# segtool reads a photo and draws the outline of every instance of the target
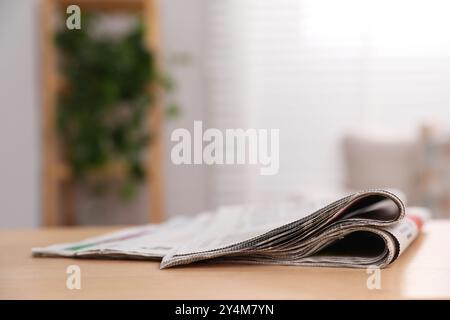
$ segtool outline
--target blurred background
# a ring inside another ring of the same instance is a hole
[[[49,1],[29,0],[1,0],[0,5],[0,151],[0,228],[52,225],[131,224],[163,220],[176,215],[190,215],[222,205],[270,199],[278,200],[301,194],[322,194],[344,189],[397,188],[407,195],[409,203],[431,207],[434,217],[450,218],[450,37],[449,2],[442,0],[378,0],[153,0],[131,1],[125,6],[118,0]],[[262,176],[253,166],[174,165],[170,159],[170,133],[178,127],[193,130],[193,120],[202,120],[207,128],[280,128],[280,170],[276,176]],[[99,3],[92,18],[96,27],[84,31],[84,15],[80,23],[85,39],[94,50],[90,53],[72,30],[64,30],[65,8],[69,4],[79,4],[83,16],[94,3]],[[136,128],[153,132],[151,138],[141,145],[123,142],[135,134]],[[116,123],[132,114],[144,120],[144,109],[154,116],[147,122]],[[74,137],[68,129],[87,124],[92,135]],[[116,63],[109,63],[107,57],[122,57],[124,73],[117,72]],[[85,145],[94,149],[86,159],[78,157]],[[104,154],[97,153],[108,140],[114,147]],[[59,86],[55,72],[70,80]],[[144,147],[157,152],[144,155]],[[81,78],[83,87],[71,82]],[[154,83],[161,87],[155,95]],[[158,108],[167,112],[158,116]],[[137,32],[140,24],[145,33]],[[146,42],[148,50],[139,46]],[[74,125],[72,119],[83,121]]]

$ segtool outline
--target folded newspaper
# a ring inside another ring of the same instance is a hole
[[[160,268],[165,268],[188,264],[195,262],[214,262],[342,267],[364,268],[368,266],[385,267],[395,261],[417,237],[423,224],[429,215],[425,208],[413,207],[405,208],[405,204],[397,194],[383,190],[369,190],[351,194],[324,206],[322,201],[314,201],[302,198],[280,203],[223,207],[214,212],[203,213],[193,217],[181,217],[171,219],[164,223],[130,228],[102,236],[74,243],[61,244],[32,249],[33,256],[52,256],[90,258],[134,259],[161,260]]]

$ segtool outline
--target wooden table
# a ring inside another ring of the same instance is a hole
[[[368,290],[366,283],[369,276],[365,270],[333,268],[315,268],[276,266],[234,265],[199,265],[160,270],[158,262],[93,260],[50,258],[31,258],[30,248],[34,246],[43,246],[54,243],[75,241],[111,231],[116,228],[68,228],[32,230],[0,231],[0,299],[103,299],[107,298],[120,299],[334,299],[363,299],[450,298],[450,221],[436,220],[427,224],[423,233],[393,265],[381,271],[381,290]],[[73,264],[81,267],[81,290],[66,289],[66,267]]]

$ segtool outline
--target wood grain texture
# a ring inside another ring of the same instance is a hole
[[[157,86],[152,86],[148,89],[153,93],[153,104],[148,116],[148,125],[153,135],[152,140],[152,144],[148,150],[147,164],[146,169],[149,194],[148,198],[150,211],[149,221],[152,223],[160,223],[164,218],[164,198],[163,167],[162,163],[163,159],[163,126],[164,118],[162,98],[162,90]],[[144,2],[144,15],[146,23],[146,44],[154,56],[157,70],[162,70],[162,55],[160,25],[158,10],[157,4],[155,0],[148,0]]]
[[[57,165],[58,161],[57,152],[57,141],[55,125],[56,113],[56,101],[58,76],[56,69],[56,51],[53,40],[53,31],[55,27],[55,19],[54,15],[55,7],[55,2],[51,0],[41,0],[41,26],[40,30],[41,34],[41,39],[40,46],[42,63],[41,76],[42,118],[41,117],[43,130],[42,135],[42,163],[43,163],[41,180],[42,182],[42,213],[43,211],[42,223],[47,226],[54,226],[58,224],[58,204],[57,200],[58,194],[58,178]]]
[[[51,0],[56,2],[61,7],[66,7],[70,5],[78,5],[82,10],[87,9],[91,11],[114,12],[139,12],[143,9],[145,0]]]
[[[244,265],[213,265],[199,264],[160,271],[158,262],[97,260],[53,258],[33,258],[30,251],[31,247],[74,241],[111,231],[115,228],[65,228],[34,230],[0,231],[0,299],[177,299],[395,299],[428,298],[450,299],[450,220],[436,220],[427,224],[423,233],[393,265],[381,271],[381,290],[368,290],[366,286],[368,275],[365,270],[336,268],[313,268],[284,266]],[[81,271],[81,290],[66,290],[66,267],[72,264],[80,265]]]

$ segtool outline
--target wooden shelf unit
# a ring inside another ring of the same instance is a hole
[[[42,126],[42,201],[42,222],[43,226],[72,225],[76,223],[74,208],[74,196],[73,183],[69,166],[60,159],[58,144],[59,140],[56,126],[57,96],[59,91],[64,85],[64,80],[58,72],[57,67],[57,49],[54,43],[54,36],[56,28],[56,19],[58,14],[65,14],[68,5],[78,5],[82,12],[89,11],[127,13],[138,14],[142,16],[146,27],[146,43],[156,57],[159,67],[161,57],[160,46],[159,23],[156,0],[41,0],[41,62]],[[162,133],[163,113],[161,103],[161,92],[156,87],[148,88],[155,93],[154,105],[148,115],[148,125],[156,135],[148,151],[147,164],[147,181],[149,193],[149,222],[155,223],[162,222],[164,215],[163,194],[162,159]],[[120,168],[113,166],[108,169],[113,175],[120,174]],[[62,196],[64,206],[59,205]]]

